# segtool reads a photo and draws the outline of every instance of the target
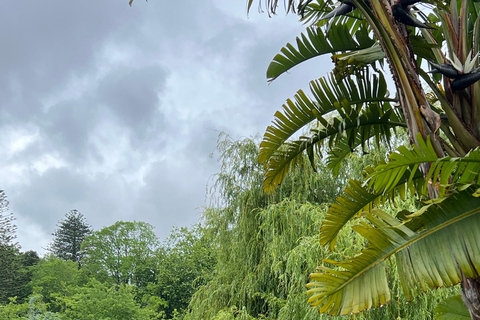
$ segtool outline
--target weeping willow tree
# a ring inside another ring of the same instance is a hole
[[[316,310],[309,306],[305,294],[309,270],[315,269],[323,259],[342,260],[360,250],[366,241],[351,231],[339,236],[336,250],[331,254],[327,248],[320,245],[318,235],[329,204],[333,202],[337,193],[342,190],[348,178],[361,177],[361,166],[384,158],[383,154],[374,153],[354,159],[342,168],[336,178],[328,174],[316,174],[305,157],[303,167],[297,167],[293,175],[288,176],[274,194],[264,194],[262,185],[263,168],[258,163],[259,146],[252,138],[234,141],[224,135],[218,145],[220,156],[221,170],[216,176],[210,195],[212,202],[204,211],[203,222],[208,236],[214,244],[217,254],[217,263],[211,281],[194,294],[185,319],[280,319],[284,320],[309,319],[332,319],[328,315],[319,316]],[[393,302],[383,308],[355,317],[355,319],[431,319],[433,307],[439,300],[449,295],[450,291],[439,292],[419,299],[405,307],[405,298],[401,292],[400,284],[395,272],[396,267],[393,261],[387,274],[393,284]],[[321,161],[315,161],[318,172],[326,172],[326,165]]]

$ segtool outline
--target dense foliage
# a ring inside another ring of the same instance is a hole
[[[52,254],[39,259],[35,252],[29,251],[23,253],[15,246],[5,247],[10,251],[0,251],[1,259],[0,280],[3,284],[0,288],[0,319],[73,319],[117,319],[172,319],[185,313],[193,293],[209,279],[214,264],[213,249],[202,228],[198,225],[187,228],[174,229],[166,241],[160,244],[150,224],[136,221],[132,222],[119,221],[113,225],[94,232],[84,240],[80,260],[75,261],[68,255],[61,257]]]
[[[253,139],[234,140],[222,134],[217,147],[221,169],[215,177],[208,196],[210,203],[204,210],[201,223],[190,228],[174,228],[170,236],[160,244],[151,225],[144,222],[129,222],[121,221],[97,231],[86,237],[82,249],[86,251],[79,269],[77,262],[50,255],[37,260],[32,252],[21,253],[17,249],[12,256],[24,259],[17,269],[23,275],[29,274],[27,283],[23,282],[18,291],[7,293],[0,307],[0,319],[210,319],[330,319],[320,315],[308,305],[305,296],[309,270],[315,269],[322,259],[341,260],[359,251],[366,241],[353,232],[345,232],[339,236],[336,250],[332,253],[319,244],[318,232],[330,204],[349,178],[361,178],[361,166],[383,160],[387,149],[357,158],[343,166],[336,178],[324,173],[327,166],[321,161],[316,162],[317,174],[307,163],[285,179],[275,194],[264,194],[262,184],[263,169],[256,160],[259,152],[258,143]],[[383,308],[359,315],[354,319],[433,319],[433,309],[439,300],[451,295],[453,291],[443,291],[424,295],[407,305],[395,271],[396,265],[393,259],[388,264],[388,276],[393,285],[392,302]],[[403,208],[412,208],[415,204],[411,199]],[[388,204],[385,210],[392,210]]]
[[[257,3],[265,5],[269,14],[275,14],[280,2],[284,2],[287,12],[297,13],[308,26],[293,44],[288,43],[273,59],[267,70],[267,78],[272,81],[299,64],[325,54],[331,55],[334,62],[333,71],[319,79],[311,81],[309,93],[299,90],[275,115],[263,138],[258,159],[265,167],[264,186],[265,192],[272,192],[306,155],[314,167],[316,157],[327,153],[328,169],[336,176],[342,163],[357,149],[364,153],[389,143],[401,128],[407,128],[408,141],[391,153],[384,162],[365,167],[363,179],[352,179],[328,210],[319,232],[320,243],[331,250],[335,249],[339,234],[345,228],[352,230],[366,240],[362,252],[343,259],[323,260],[310,276],[308,302],[320,312],[335,315],[347,315],[382,306],[392,300],[392,287],[388,275],[387,261],[393,256],[406,300],[411,301],[419,291],[461,284],[461,297],[472,319],[480,319],[480,235],[477,230],[480,225],[480,111],[480,69],[479,65],[480,7],[478,1],[462,0],[445,1],[439,0],[381,0],[371,1],[357,0],[333,2],[328,0],[264,0]],[[379,206],[382,202],[408,198],[408,194],[423,202],[421,208],[389,212]],[[394,96],[387,89],[387,76],[393,80]],[[249,10],[255,1],[247,0]]]
[[[3,190],[0,190],[0,246],[14,245],[13,240],[15,239],[15,235],[16,227],[13,222],[15,220],[12,214],[5,213],[9,210],[8,209],[9,203]]]
[[[336,64],[331,76],[311,82],[312,99],[301,91],[276,114],[260,145],[250,139],[235,141],[223,136],[219,144],[221,168],[210,194],[211,204],[205,208],[201,226],[190,229],[175,229],[171,237],[161,246],[153,232],[153,226],[142,222],[118,222],[86,237],[80,249],[84,252],[79,269],[70,257],[45,257],[37,264],[32,254],[22,254],[15,244],[11,218],[0,217],[3,272],[0,281],[12,291],[1,291],[0,316],[5,319],[320,319],[341,315],[354,319],[433,319],[436,304],[436,319],[480,319],[479,237],[480,187],[478,180],[480,169],[479,67],[480,7],[476,1],[428,1],[435,5],[429,18],[411,6],[421,1],[358,0],[342,1],[332,8],[331,1],[285,0],[287,11],[299,12],[301,19],[313,23],[294,45],[289,44],[275,57],[267,72],[268,79],[273,80],[301,62],[326,53],[331,54]],[[405,127],[410,146],[398,146],[394,152],[382,150],[381,142],[388,144]],[[389,97],[384,72],[376,67],[377,62],[389,64],[398,95]],[[279,0],[265,0],[269,14],[276,11]],[[437,75],[430,76],[422,70],[422,61],[427,61]],[[461,296],[455,294],[458,288],[432,290],[461,283]],[[302,127],[310,128],[309,135],[296,136]],[[420,78],[430,87],[431,95],[425,94]],[[19,280],[22,273],[27,274],[28,284]],[[314,155],[328,154],[325,162]],[[361,156],[354,154],[356,148],[363,150]]]
[[[135,221],[131,222],[119,221],[113,225],[94,232],[84,240],[82,247],[84,254],[82,261],[85,266],[98,280],[107,282],[114,285],[127,284],[138,285],[142,280],[142,267],[152,259],[159,242],[156,235],[153,231],[154,227],[148,223]]]
[[[262,190],[262,168],[255,162],[259,149],[254,140],[246,139],[235,141],[225,138],[219,144],[220,159],[222,170],[217,177],[216,188],[213,193],[223,199],[205,211],[204,216],[205,228],[217,248],[217,262],[213,279],[194,294],[186,319],[331,319],[331,316],[323,316],[309,306],[305,296],[309,270],[314,270],[323,259],[339,260],[357,253],[366,241],[353,232],[343,233],[339,238],[335,252],[331,253],[319,243],[318,234],[329,205],[335,200],[335,195],[350,178],[360,178],[362,166],[383,159],[386,150],[347,162],[336,178],[326,173],[325,164],[319,160],[316,164],[318,175],[307,163],[285,179],[275,194],[267,195]],[[389,261],[388,276],[395,286],[392,302],[383,308],[350,318],[359,319],[433,319],[433,308],[439,300],[451,294],[450,290],[432,293],[407,304],[395,271],[395,261]],[[415,204],[411,199],[404,208],[412,208]],[[388,204],[385,210],[392,210]]]

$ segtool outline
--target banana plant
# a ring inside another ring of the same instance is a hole
[[[380,306],[390,301],[390,295],[384,261],[395,258],[405,297],[410,300],[417,293],[428,289],[461,284],[463,301],[472,319],[480,319],[480,130],[480,70],[478,60],[480,49],[480,3],[472,0],[445,1],[435,0],[348,0],[337,2],[329,0],[284,0],[285,11],[297,14],[308,26],[293,44],[287,44],[274,58],[267,70],[267,77],[270,82],[297,65],[326,54],[330,54],[335,64],[332,73],[310,83],[310,94],[300,91],[277,112],[261,143],[259,161],[265,166],[264,191],[273,192],[292,168],[301,161],[304,152],[313,166],[315,156],[322,156],[321,151],[327,149],[327,163],[333,174],[337,174],[343,160],[353,152],[388,143],[400,128],[407,128],[408,144],[393,151],[385,161],[374,167],[365,168],[365,180],[351,180],[344,191],[331,206],[321,227],[320,242],[333,250],[339,231],[355,222],[353,229],[368,241],[362,252],[343,261],[326,261],[311,275],[307,293],[309,302],[321,312],[333,315],[345,315]],[[381,204],[392,199],[405,198],[407,194],[417,197],[423,206],[415,212],[400,211],[394,217],[381,210]],[[390,96],[386,87],[384,68],[388,65],[395,87],[395,96]],[[259,5],[265,8],[269,15],[275,15],[279,0],[260,0]],[[247,0],[247,9],[251,8],[255,1]]]

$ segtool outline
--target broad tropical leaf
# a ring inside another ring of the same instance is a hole
[[[457,295],[446,299],[438,304],[434,311],[435,313],[434,315],[436,320],[471,320],[471,318],[468,310],[465,306],[462,300],[461,295]]]
[[[334,249],[337,235],[344,226],[356,215],[365,211],[370,213],[374,207],[384,203],[388,200],[393,201],[397,195],[404,200],[407,192],[408,184],[422,185],[424,180],[422,172],[417,171],[410,182],[410,174],[405,174],[397,183],[394,189],[388,193],[376,193],[368,189],[358,180],[350,180],[342,195],[338,197],[335,202],[329,208],[322,224],[320,235],[320,244],[325,245],[330,244],[330,250]],[[374,168],[366,168],[366,170],[372,172]],[[412,191],[417,189],[410,188]]]
[[[295,102],[290,100],[283,106],[284,112],[276,112],[273,124],[267,128],[260,146],[259,162],[264,163],[267,170],[265,184],[265,191],[271,191],[281,182],[296,158],[305,150],[309,151],[312,156],[313,146],[323,143],[324,139],[328,138],[331,148],[342,141],[342,134],[346,133],[347,144],[352,148],[356,146],[357,135],[361,136],[362,148],[371,136],[375,136],[378,143],[382,137],[390,137],[389,129],[398,126],[405,126],[403,120],[394,113],[389,103],[393,99],[387,98],[387,88],[383,77],[373,76],[370,82],[360,77],[357,82],[350,78],[339,80],[332,76],[329,81],[322,79],[311,82],[311,91],[315,98],[313,102],[301,89],[295,96]],[[302,137],[295,141],[286,141],[300,129],[310,124],[314,119],[319,121],[320,129],[312,129],[310,137]],[[329,122],[325,116],[333,117],[335,111],[338,115]],[[371,106],[362,112],[365,105]]]
[[[408,172],[413,177],[421,164],[427,163],[431,163],[430,168],[427,174],[423,189],[426,190],[429,183],[437,188],[439,197],[443,197],[449,190],[448,188],[455,184],[468,185],[476,182],[480,173],[480,148],[472,150],[463,157],[448,157],[438,158],[429,138],[426,143],[418,136],[419,146],[414,145],[412,149],[410,150],[403,146],[400,147],[390,155],[388,163],[377,166],[373,172],[367,178],[365,183],[377,193],[386,193],[391,191],[397,184],[400,179]]]
[[[355,39],[351,36],[351,31],[346,25],[340,24],[333,24],[329,30],[328,34],[316,26],[307,28],[306,33],[302,33],[296,40],[296,47],[289,43],[281,49],[281,54],[277,54],[267,69],[267,78],[272,81],[295,66],[309,59],[328,53],[332,53],[348,51],[356,51],[368,48],[374,44],[374,40],[369,37],[367,28],[364,24],[355,34]]]
[[[347,75],[352,73],[360,69],[365,66],[370,65],[374,65],[376,61],[380,61],[382,65],[385,55],[378,43],[374,43],[371,47],[355,51],[345,53],[337,54],[332,55],[332,59],[335,64],[335,73],[342,75]]]
[[[398,121],[392,109],[387,110],[383,115],[378,105],[373,104],[359,114],[354,109],[350,109],[350,113],[343,115],[343,117],[334,117],[331,122],[318,129],[311,129],[308,137],[303,136],[296,140],[284,143],[284,148],[275,151],[269,158],[267,163],[264,182],[264,187],[266,191],[273,191],[283,180],[288,169],[297,157],[300,157],[304,151],[309,152],[310,159],[313,165],[313,152],[315,149],[319,150],[325,140],[329,140],[331,145],[336,144],[341,140],[345,140],[351,149],[355,143],[357,136],[361,137],[360,142],[365,143],[371,137],[377,137],[377,145],[382,140],[388,141],[391,136],[390,130],[396,127],[405,127],[404,123]],[[343,105],[348,102],[344,101]]]
[[[363,221],[353,229],[368,240],[368,245],[359,255],[341,262],[325,261],[336,266],[340,269],[322,267],[322,272],[313,273],[308,288],[309,301],[312,306],[320,306],[320,312],[335,315],[344,315],[358,312],[373,307],[377,307],[389,301],[389,292],[383,262],[395,253],[403,288],[408,301],[412,300],[412,293],[422,290],[457,284],[462,280],[460,269],[468,278],[479,274],[480,256],[480,235],[477,230],[480,223],[480,198],[472,197],[474,189],[469,189],[455,194],[447,198],[441,203],[428,206],[421,215],[413,220],[422,226],[415,232],[402,222],[378,209],[365,216],[369,223]]]
[[[275,113],[273,123],[267,129],[262,140],[259,158],[259,162],[263,163],[292,136],[311,122],[316,119],[324,126],[328,126],[328,121],[322,118],[330,113],[336,111],[341,107],[340,103],[347,101],[358,109],[369,103],[386,103],[394,100],[389,98],[386,82],[383,76],[372,76],[372,78],[342,79],[338,80],[332,73],[329,78],[323,78],[310,82],[310,88],[315,100],[311,99],[300,89],[294,97],[294,101],[289,99],[283,106],[283,113],[278,111]]]

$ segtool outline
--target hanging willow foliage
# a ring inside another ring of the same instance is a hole
[[[218,174],[210,194],[215,196],[215,201],[204,211],[203,220],[208,234],[217,249],[217,264],[212,280],[195,293],[185,319],[276,319],[281,320],[312,319],[336,319],[329,316],[320,314],[307,303],[305,294],[309,271],[322,264],[322,259],[341,260],[358,252],[365,240],[353,232],[341,232],[337,241],[337,249],[332,253],[320,245],[318,234],[329,205],[349,178],[359,178],[365,162],[382,159],[383,155],[371,154],[361,158],[362,163],[358,163],[357,159],[345,165],[336,178],[321,172],[327,172],[325,163],[319,161],[316,165],[319,173],[314,173],[306,159],[305,166],[297,168],[294,174],[287,177],[275,194],[267,195],[262,190],[262,169],[255,160],[258,155],[258,145],[253,138],[234,141],[223,134],[219,142],[220,161],[222,170]],[[384,307],[356,316],[359,320],[402,319],[433,319],[433,308],[438,301],[451,294],[453,290],[436,291],[429,295],[423,295],[413,302],[407,305],[397,277],[395,260],[387,261],[387,276],[392,286],[391,302]]]

